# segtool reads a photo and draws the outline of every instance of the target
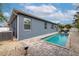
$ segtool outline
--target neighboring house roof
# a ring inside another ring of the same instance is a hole
[[[53,24],[57,24],[50,21],[45,20],[38,17],[34,16],[30,14],[28,14],[20,10],[13,9],[12,14],[8,23],[10,24],[14,21],[18,14],[19,16],[19,14],[22,15],[27,16],[41,21],[48,22]]]

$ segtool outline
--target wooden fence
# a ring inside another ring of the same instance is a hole
[[[6,31],[4,32],[0,32],[0,40],[12,40],[13,39],[13,35],[12,31]]]

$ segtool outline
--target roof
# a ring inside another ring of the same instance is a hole
[[[10,18],[9,23],[10,24],[14,21],[17,16],[18,15],[22,15],[30,17],[38,20],[50,23],[55,24],[57,24],[50,21],[45,20],[41,18],[34,16],[30,14],[28,14],[20,10],[13,9],[12,14]]]

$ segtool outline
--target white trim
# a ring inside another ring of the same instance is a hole
[[[24,29],[24,31],[30,31],[32,31],[28,29],[26,30]]]
[[[17,15],[17,40],[19,40],[19,15]]]
[[[31,31],[31,27],[32,25],[31,23],[30,25],[30,29],[24,29],[24,31]],[[31,20],[31,22],[32,24],[32,20],[30,18],[26,18],[29,19]],[[23,20],[23,27],[24,25],[24,19]],[[23,17],[25,18],[27,17]]]

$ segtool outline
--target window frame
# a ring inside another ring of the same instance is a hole
[[[44,29],[47,29],[47,22],[44,22]]]
[[[54,29],[54,24],[51,24],[51,29]]]
[[[25,21],[25,19],[29,19],[30,21],[30,29],[25,29],[25,28],[24,26],[24,31],[31,31],[31,21],[32,21],[31,18],[27,18],[25,16],[23,20],[23,27],[25,23],[24,19]]]

